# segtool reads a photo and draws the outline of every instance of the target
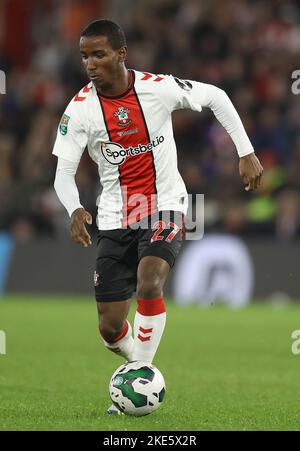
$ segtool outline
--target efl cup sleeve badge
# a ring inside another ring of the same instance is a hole
[[[118,118],[119,122],[118,123],[119,126],[127,126],[131,124],[132,122],[132,121],[128,116],[128,115],[130,112],[130,110],[124,107],[119,107],[117,111],[114,113],[114,117]]]
[[[63,113],[63,115],[60,122],[59,126],[59,130],[62,135],[66,135],[68,130],[68,125],[70,118],[71,117]]]

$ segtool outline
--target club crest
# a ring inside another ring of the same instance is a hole
[[[127,108],[123,107],[119,107],[117,111],[114,113],[114,117],[118,118],[118,125],[121,126],[127,126],[131,124],[132,122],[132,121],[128,116],[130,112],[131,111]]]
[[[100,280],[99,281],[100,276],[95,270],[94,272],[94,285],[95,287],[99,286]]]

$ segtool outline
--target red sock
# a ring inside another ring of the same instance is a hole
[[[163,298],[145,299],[140,298],[137,300],[138,306],[134,322],[134,339],[133,360],[140,360],[150,362],[153,360],[162,336],[166,321],[166,310]]]
[[[132,359],[133,344],[132,329],[130,323],[126,320],[124,328],[122,332],[113,342],[109,342],[102,336],[105,346],[111,351],[125,358],[126,360],[131,361]]]

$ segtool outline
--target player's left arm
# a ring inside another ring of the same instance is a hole
[[[240,159],[239,164],[239,171],[247,191],[257,188],[260,183],[263,171],[263,167],[254,152],[253,147],[248,137],[241,120],[235,108],[226,93],[221,89],[213,85],[189,80],[183,80],[170,76],[165,76],[165,83],[160,86],[161,90],[160,97],[170,112],[180,109],[191,109],[197,111],[201,111],[203,106],[211,109],[218,120],[228,133],[235,144]]]
[[[248,137],[241,120],[236,110],[231,101],[225,92],[217,87],[209,84],[199,83],[201,85],[203,92],[202,106],[210,108],[218,120],[231,137],[237,149],[240,158],[239,163],[239,172],[245,186],[245,190],[248,191],[255,189],[259,186],[263,172],[263,168],[258,158],[255,154],[253,147]]]
[[[255,189],[260,185],[261,179],[263,172],[263,168],[259,160],[253,151],[252,153],[245,156],[240,157],[239,164],[239,172],[245,186],[245,190],[248,191]]]

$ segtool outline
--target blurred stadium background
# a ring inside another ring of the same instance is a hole
[[[235,235],[249,254],[248,294],[243,297],[296,298],[299,294],[296,269],[300,246],[299,196],[300,180],[300,96],[292,94],[292,72],[298,68],[300,59],[300,2],[295,0],[280,1],[230,0],[225,3],[219,0],[159,0],[155,1],[109,0],[3,0],[0,5],[0,67],[6,74],[6,94],[0,97],[0,292],[29,292],[92,293],[93,252],[79,249],[71,244],[69,236],[69,218],[57,198],[53,188],[56,159],[51,153],[58,122],[67,103],[86,82],[78,49],[78,37],[85,24],[98,17],[108,17],[120,22],[126,33],[129,50],[128,67],[156,73],[171,73],[179,77],[197,80],[217,85],[226,91],[236,107],[265,170],[262,186],[256,194],[244,193],[238,173],[238,160],[231,141],[208,109],[200,114],[188,111],[174,113],[174,129],[178,148],[179,166],[189,193],[205,193],[205,236],[218,233],[225,237]],[[95,165],[85,156],[81,163],[77,178],[83,205],[96,217],[95,199],[101,190]],[[205,284],[218,285],[212,291],[220,294],[239,277],[224,256],[221,245],[219,254],[208,269]],[[173,297],[175,288],[171,279],[166,292]],[[199,261],[199,268],[208,264],[205,258]]]

